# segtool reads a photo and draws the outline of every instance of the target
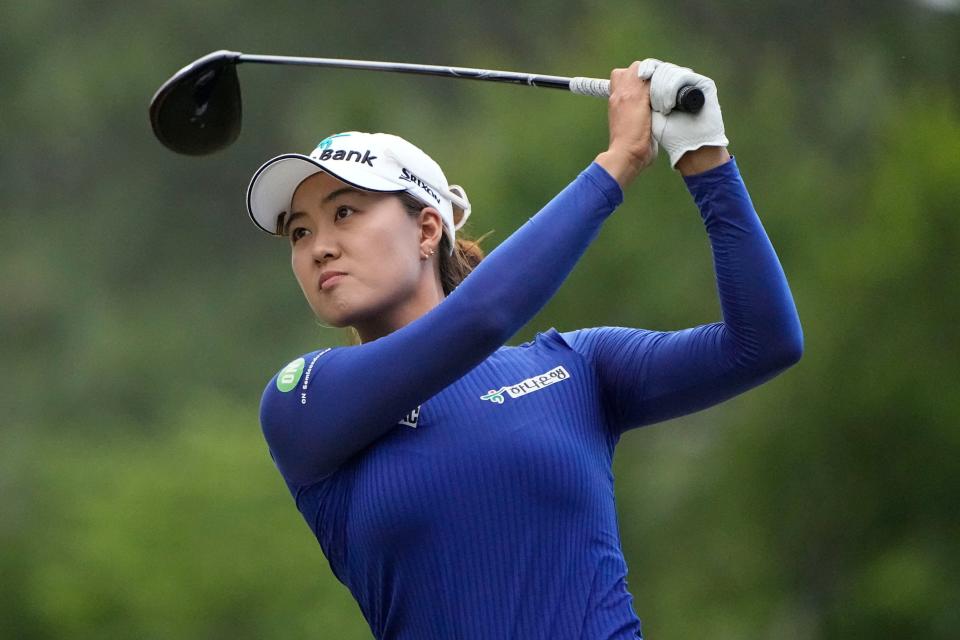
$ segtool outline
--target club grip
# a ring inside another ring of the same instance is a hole
[[[570,91],[577,94],[605,98],[609,98],[609,80],[583,77],[573,77],[570,82]],[[694,114],[699,112],[704,104],[705,98],[701,90],[691,85],[685,85],[678,90],[675,110]]]

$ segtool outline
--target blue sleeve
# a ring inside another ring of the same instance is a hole
[[[290,364],[269,382],[261,400],[261,424],[274,460],[290,486],[304,486],[331,474],[339,465],[389,430],[406,414],[481,363],[532,318],[555,293],[623,196],[620,186],[600,165],[594,163],[491,253],[477,267],[449,296],[423,316],[389,335],[361,345],[316,352]]]
[[[662,332],[631,328],[607,327],[561,333],[570,346],[590,360],[599,374],[611,425],[618,432],[701,410],[765,382],[800,359],[804,341],[799,319],[782,267],[754,209],[734,159],[719,167],[684,179],[703,219],[712,249],[723,321],[673,332]]]

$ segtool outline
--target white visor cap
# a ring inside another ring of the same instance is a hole
[[[350,131],[326,137],[309,155],[283,154],[268,161],[259,168],[251,179],[247,192],[247,206],[250,217],[259,228],[273,235],[280,235],[280,226],[290,210],[293,193],[302,181],[314,174],[323,171],[343,182],[362,190],[385,193],[408,193],[426,206],[432,206],[439,211],[450,242],[450,254],[455,246],[455,231],[463,226],[470,214],[470,204],[462,187],[449,184],[439,165],[422,150],[399,136],[383,133],[369,133]]]

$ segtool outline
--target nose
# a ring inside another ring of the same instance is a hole
[[[311,246],[311,253],[316,264],[322,264],[339,256],[339,249],[332,237],[328,235],[315,234],[314,241]]]

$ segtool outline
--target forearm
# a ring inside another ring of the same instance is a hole
[[[683,178],[698,206],[710,240],[725,331],[725,340],[731,345],[735,359],[740,365],[761,368],[779,368],[795,361],[802,350],[802,332],[798,315],[782,266],[762,225],[739,173],[735,160],[731,159],[715,168]]]

